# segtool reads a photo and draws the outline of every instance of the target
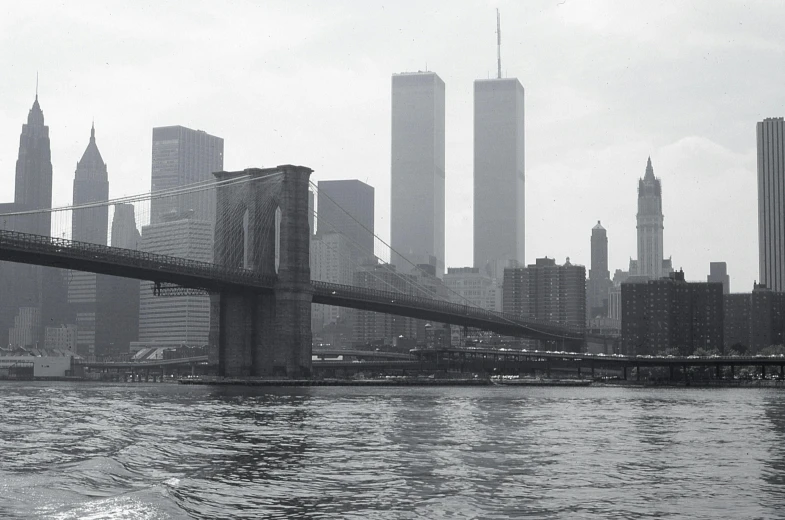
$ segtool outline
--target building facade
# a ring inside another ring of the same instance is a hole
[[[785,227],[783,223],[785,219],[785,120],[781,117],[767,118],[757,124],[757,157],[758,203],[759,261],[759,272],[760,282],[776,292],[785,292]]]
[[[734,350],[740,353],[753,355],[758,353],[766,347],[785,344],[785,293],[773,291],[762,284],[755,284],[752,293],[743,293],[725,294],[724,299],[724,328],[725,352]]]
[[[357,266],[374,259],[374,188],[358,180],[318,181],[318,234],[339,233],[347,237],[352,260]]]
[[[311,277],[314,280],[346,285],[351,285],[354,277],[355,267],[352,256],[356,251],[348,237],[341,233],[326,233],[319,232],[311,241],[310,259]],[[319,333],[330,324],[344,324],[351,327],[352,309],[320,304],[312,304],[312,332]]]
[[[524,88],[516,78],[495,78],[474,81],[474,266],[493,279],[501,281],[505,267],[516,266],[524,261],[525,253],[525,173]]]
[[[523,317],[586,327],[586,274],[584,266],[572,265],[568,258],[564,265],[557,265],[555,259],[546,258],[537,258],[535,263],[526,267],[508,268],[504,269],[503,296],[503,311]]]
[[[480,272],[480,268],[474,267],[463,267],[461,268],[449,268],[443,279],[443,283],[447,290],[447,297],[451,302],[480,308],[491,311],[501,311],[501,288],[487,274]]]
[[[622,314],[621,326],[622,352],[628,355],[650,355],[672,353],[680,355],[690,355],[698,348],[721,351],[724,345],[722,285],[718,283],[696,282],[686,282],[682,270],[671,274],[665,279],[629,281],[621,284]]]
[[[139,342],[149,344],[156,343],[183,344],[191,346],[199,346],[206,345],[208,340],[210,307],[209,295],[171,296],[159,296],[153,295],[153,282],[141,282],[139,313]],[[213,223],[169,213],[165,221],[142,227],[140,250],[148,252],[203,262],[211,262],[213,258]]]
[[[391,180],[391,219],[390,238],[392,248],[402,256],[394,254],[390,261],[400,272],[409,273],[418,264],[434,265],[438,277],[443,276],[444,268],[445,234],[445,84],[439,76],[432,72],[398,73],[392,76]]]
[[[214,183],[213,173],[223,170],[224,142],[222,138],[214,136],[200,130],[194,130],[180,126],[170,126],[153,128],[151,190],[153,194],[197,183]],[[171,213],[181,214],[186,211],[193,211],[193,219],[214,222],[216,202],[214,190],[205,190],[178,196],[154,198],[151,203],[151,224],[162,222],[166,214]]]
[[[409,342],[416,343],[418,324],[416,319],[383,313],[361,310],[357,310],[354,314],[354,344],[359,345],[385,345],[389,346],[402,344],[401,339]],[[366,288],[412,294],[413,290],[413,276],[398,272],[395,266],[387,264],[377,264],[360,267],[354,274],[353,285]]]

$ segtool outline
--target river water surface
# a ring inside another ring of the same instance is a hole
[[[765,389],[505,388],[384,388],[324,387],[267,389],[197,387],[161,384],[0,383],[0,518],[111,519],[222,518],[354,518],[359,519],[440,518],[785,518],[785,392]]]

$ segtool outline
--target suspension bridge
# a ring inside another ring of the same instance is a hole
[[[309,206],[309,189],[319,189],[310,180],[310,168],[288,165],[272,168],[215,173],[215,180],[141,195],[86,204],[0,214],[0,260],[145,280],[156,295],[210,294],[210,345],[215,346],[211,361],[217,363],[221,376],[279,376],[298,377],[309,376],[311,363],[311,304],[323,304],[469,327],[519,337],[553,341],[575,347],[583,343],[583,327],[524,318],[456,302],[420,278],[402,273],[387,264],[387,258],[406,259],[374,235],[374,250],[349,256],[349,270],[363,269],[371,283],[364,286],[310,279],[310,249],[313,221],[321,227],[336,227]],[[139,227],[177,217],[175,208],[207,206],[213,232],[212,254],[199,260],[70,239],[73,222],[98,208],[114,208],[121,204],[134,204]],[[25,232],[24,219],[45,216],[51,227],[51,236]],[[360,247],[354,239],[346,237],[356,247]]]

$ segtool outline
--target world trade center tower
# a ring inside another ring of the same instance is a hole
[[[391,263],[401,272],[411,272],[417,265],[428,264],[440,278],[444,272],[445,228],[445,84],[439,76],[432,72],[399,73],[392,76],[391,186],[391,246],[399,255],[392,253]]]
[[[525,244],[524,94],[523,85],[515,78],[496,78],[474,81],[474,266],[492,278],[502,279],[505,267],[524,262]]]

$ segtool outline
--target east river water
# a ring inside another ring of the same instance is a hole
[[[195,387],[163,384],[0,383],[0,518],[103,519],[236,518],[351,518],[356,519],[459,518],[785,518],[785,391],[773,389],[508,388],[373,388],[341,387],[264,389]]]

